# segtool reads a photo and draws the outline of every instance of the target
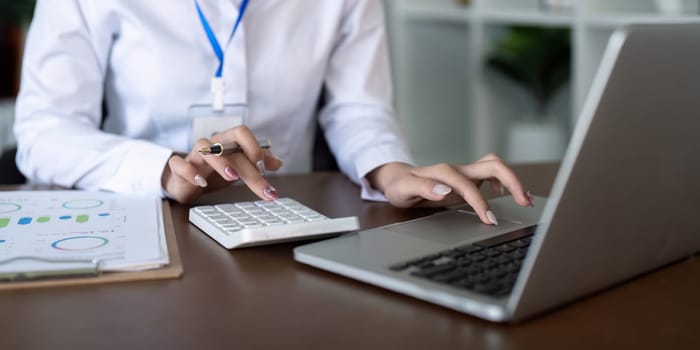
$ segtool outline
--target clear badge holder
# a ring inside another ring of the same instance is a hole
[[[202,104],[200,105],[192,105],[188,110],[188,116],[192,122],[192,126],[189,139],[190,145],[194,145],[197,140],[203,138],[210,139],[214,134],[237,126],[246,124],[248,116],[247,104],[225,104],[222,110],[213,110],[212,105]]]

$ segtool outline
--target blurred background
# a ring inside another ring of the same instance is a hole
[[[496,152],[512,163],[559,160],[563,154],[610,35],[617,27],[630,23],[699,19],[698,0],[385,0],[395,87],[395,102],[401,127],[419,164],[442,162],[468,163],[489,152]],[[14,113],[14,101],[18,87],[23,42],[32,13],[35,0],[0,0],[0,149],[11,150],[15,143],[11,130]]]
[[[442,160],[459,163],[472,161],[489,152],[496,152],[511,163],[548,161],[561,159],[610,36],[617,27],[632,23],[698,20],[698,0],[387,0],[396,88],[396,104],[400,120],[418,162],[424,164]]]
[[[31,19],[35,0],[0,0],[0,151],[14,146],[14,138],[11,130],[14,113],[14,101],[19,87],[19,75],[23,43],[27,27]]]

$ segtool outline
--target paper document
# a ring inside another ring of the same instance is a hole
[[[160,198],[102,192],[76,191],[0,191],[0,275],[10,276],[14,273],[25,273],[29,276],[38,271],[50,275],[95,265],[98,271],[114,271],[137,270],[161,267],[169,263]]]

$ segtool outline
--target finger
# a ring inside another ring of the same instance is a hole
[[[267,201],[279,199],[279,196],[275,188],[263,177],[259,171],[243,153],[237,153],[230,156],[230,158],[232,167],[236,169],[241,181],[245,183],[247,187],[262,199]]]
[[[262,150],[264,157],[265,169],[268,170],[273,171],[277,170],[283,165],[283,161],[272,154],[269,150],[264,149]]]
[[[224,157],[212,155],[206,155],[192,154],[192,158],[198,158],[202,165],[206,165],[212,169],[217,173],[225,180],[230,182],[239,179],[243,181],[249,189],[262,199],[268,201],[278,199],[279,196],[275,188],[268,183],[263,177],[259,167],[263,165],[262,159],[258,162],[259,166],[254,165],[246,152],[237,152]],[[210,141],[206,139],[199,139],[194,149],[200,149],[211,145],[211,141],[224,142],[233,142],[231,134],[223,135],[219,133]],[[255,141],[255,146],[262,156],[262,154],[256,140]],[[237,140],[235,142],[243,148],[242,143]],[[220,139],[225,137],[227,141]]]
[[[487,154],[478,160],[477,162],[492,161],[498,161],[502,162],[502,159],[495,154],[494,153],[491,153]]]
[[[490,184],[491,190],[495,193],[500,195],[504,195],[505,193],[505,188],[501,182],[497,179],[495,178],[491,178],[493,179],[488,180]]]
[[[260,173],[264,175],[265,167],[263,152],[255,136],[249,128],[245,126],[238,126],[216,134],[212,138],[212,142],[229,143],[235,142],[241,149],[245,155],[257,168]]]
[[[491,190],[495,193],[501,195],[505,195],[505,187],[497,178],[493,178],[488,180],[490,182]],[[493,153],[489,153],[478,160],[477,162],[482,162],[495,161],[502,162],[501,158]],[[478,184],[477,187],[484,181],[478,180],[472,178],[472,181],[474,181]]]
[[[189,203],[193,201],[202,193],[203,187],[207,186],[206,180],[199,174],[194,166],[175,154],[168,160],[168,164],[163,172],[163,188],[169,197],[180,203]]]
[[[495,216],[490,210],[488,204],[479,191],[475,184],[449,164],[438,164],[436,165],[413,169],[412,172],[416,176],[433,179],[443,183],[455,190],[475,211],[482,221],[487,224],[497,224]]]
[[[192,185],[204,188],[208,185],[205,177],[199,174],[196,167],[182,158],[178,156],[172,156],[168,161],[168,165],[171,169],[172,173],[181,178],[188,183]]]
[[[488,180],[490,183],[491,189],[493,192],[501,195],[505,195],[505,188],[501,182],[497,178],[493,178]],[[477,161],[477,163],[480,162],[497,161],[502,162],[501,158],[493,153],[489,153],[484,156]],[[484,181],[479,179],[471,178],[474,182],[478,184],[477,187],[480,187],[480,184]]]
[[[411,207],[424,200],[435,202],[444,200],[452,191],[451,187],[432,179],[412,175],[404,178],[387,194],[388,199],[394,204],[400,207]]]
[[[196,142],[194,149],[190,155],[194,163],[199,165],[200,170],[205,165],[220,175],[224,180],[231,182],[236,180],[240,177],[231,165],[228,157],[222,157],[214,155],[200,155],[197,150],[211,146],[211,141],[205,139],[201,139]]]
[[[461,166],[460,171],[470,179],[497,179],[512,194],[514,199],[519,205],[524,206],[530,205],[530,200],[523,189],[522,185],[513,171],[500,160],[487,160]]]

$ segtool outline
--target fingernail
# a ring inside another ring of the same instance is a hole
[[[439,195],[445,195],[449,194],[452,190],[453,189],[448,186],[443,184],[437,184],[433,187],[432,192]]]
[[[275,200],[279,198],[279,196],[276,189],[270,185],[263,190],[263,194],[267,197]]]
[[[280,165],[284,163],[281,159],[275,156],[272,156],[272,158],[280,163]]]
[[[498,225],[498,221],[496,217],[492,211],[490,210],[489,209],[486,213],[487,218],[495,225]]]
[[[534,208],[533,199],[533,197],[530,191],[526,191],[525,194],[529,201],[529,205],[533,208]]]
[[[196,175],[194,178],[195,183],[202,188],[207,187],[208,183],[207,183],[206,179],[199,175]]]
[[[258,160],[260,161],[256,162],[256,166],[261,176],[264,176],[265,172],[265,168],[264,161],[262,160]]]
[[[236,180],[240,177],[239,176],[234,169],[228,166],[224,169],[225,174],[231,178],[231,180]]]

